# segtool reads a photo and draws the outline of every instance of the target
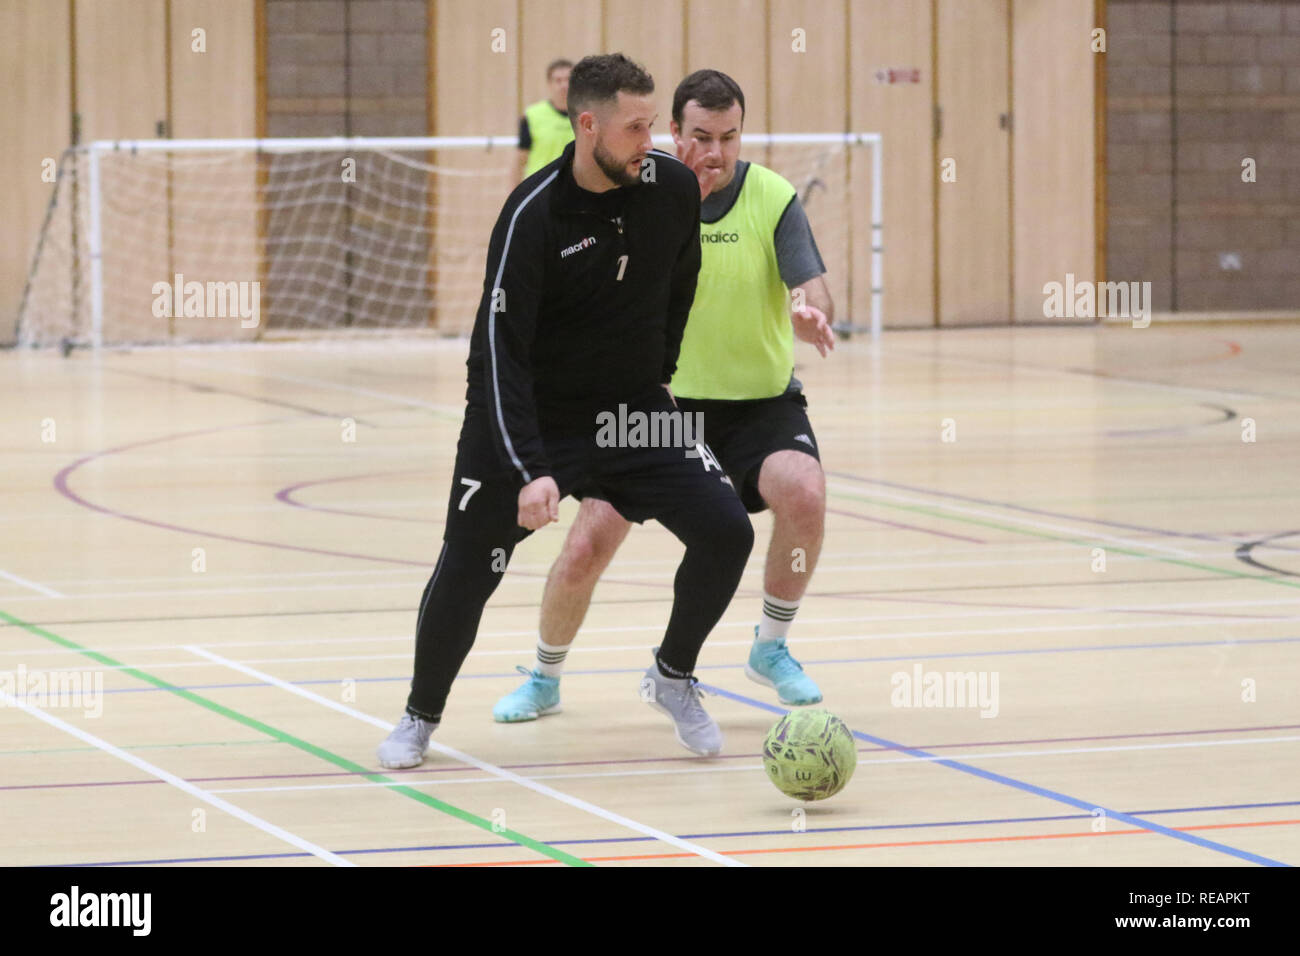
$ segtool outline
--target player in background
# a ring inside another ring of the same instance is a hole
[[[816,564],[824,535],[825,481],[800,382],[793,377],[793,336],[815,345],[824,358],[834,346],[832,302],[823,276],[825,269],[794,187],[774,171],[739,159],[744,111],[744,94],[732,78],[716,70],[700,70],[684,78],[674,94],[671,129],[680,158],[697,171],[702,193],[702,266],[672,388],[682,411],[704,413],[704,437],[751,513],[771,508],[774,518],[764,575],[764,597],[745,673],[753,680],[774,688],[782,704],[812,704],[822,700],[821,691],[787,650],[786,638]],[[549,572],[543,599],[536,663],[522,686],[499,701],[493,715],[500,722],[525,721],[560,710],[559,681],[567,652],[585,616],[596,583],[631,527],[606,501],[584,498],[561,554]]]
[[[574,139],[574,133],[567,113],[567,96],[570,76],[573,65],[571,61],[561,58],[553,61],[547,66],[548,97],[527,107],[519,122],[516,180],[521,180],[551,162],[561,154],[565,145]]]
[[[482,613],[518,541],[557,518],[561,496],[598,494],[629,521],[658,520],[686,545],[674,582],[674,600],[663,640],[639,685],[641,699],[671,718],[679,742],[699,754],[719,753],[723,734],[701,705],[692,672],[702,645],[734,594],[754,541],[751,522],[729,479],[694,440],[650,447],[630,439],[602,442],[600,420],[614,410],[665,422],[678,413],[666,388],[674,372],[700,264],[699,214],[701,198],[697,176],[674,156],[653,149],[650,129],[657,115],[652,77],[622,54],[587,57],[574,66],[570,95],[576,138],[557,159],[523,181],[506,200],[490,239],[483,292],[470,343],[466,412],[457,449],[442,549],[418,610],[413,679],[404,717],[378,749],[379,764],[391,769],[418,765],[442,716],[450,688],[475,640]]]

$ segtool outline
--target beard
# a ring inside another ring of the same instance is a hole
[[[593,149],[593,157],[596,163],[606,177],[619,186],[633,186],[640,182],[639,166],[637,172],[629,173],[626,166],[631,162],[631,156],[625,162],[620,162],[606,149],[598,137]]]

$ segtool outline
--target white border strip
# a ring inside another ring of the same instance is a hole
[[[509,781],[586,812],[725,866],[742,867],[746,864],[580,799],[431,740],[429,747],[439,753],[475,767],[498,778]],[[194,645],[184,645],[184,650],[317,703],[386,731],[391,731],[395,725],[388,722],[280,679],[227,659]]]
[[[169,784],[194,797],[219,809],[275,838],[290,844],[336,866],[352,867],[356,864],[264,820],[158,767],[44,711],[0,691],[0,698],[6,707],[15,707],[74,737],[126,762],[140,770]]]

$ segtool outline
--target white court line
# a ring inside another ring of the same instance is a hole
[[[872,641],[1061,632],[1135,630],[1170,628],[1210,627],[1223,624],[1225,620],[1195,621],[1182,618],[1168,621],[1138,620],[1101,624],[1060,625],[972,630],[903,631],[878,634],[861,634],[798,638],[799,645],[831,643],[852,643]],[[283,663],[304,664],[395,660],[411,661],[412,651],[398,653],[278,658],[256,658],[230,663],[251,664]],[[126,664],[61,668],[25,668],[28,674],[108,671],[147,667],[151,670],[192,668],[207,666],[201,661],[164,661],[141,664]],[[574,648],[591,653],[646,652],[651,644]],[[469,657],[524,656],[532,652],[527,647],[515,650],[471,651]],[[732,641],[709,641],[708,647],[751,647],[753,638]],[[1201,645],[1205,648],[1247,646],[1230,637],[1219,642]],[[945,656],[953,657],[967,656],[965,649],[953,648]],[[1300,620],[1300,616],[1270,619],[1269,624]],[[190,650],[190,645],[165,645],[162,650]],[[1007,647],[1009,654],[1023,649]],[[1261,622],[1253,619],[1244,619],[1256,624]],[[56,653],[55,649],[38,653]],[[752,622],[746,625],[752,631]]]
[[[30,581],[12,573],[0,569],[0,578],[4,578],[27,588],[34,590],[47,597],[54,598],[64,598],[65,595],[53,589],[35,582]]]
[[[996,544],[977,551],[973,549],[956,552],[981,556],[970,561],[932,561],[901,564],[895,559],[901,554],[935,555],[935,548],[909,552],[891,552],[889,561],[881,564],[828,564],[830,559],[869,557],[879,555],[878,551],[821,553],[817,570],[903,570],[966,567],[1078,563],[1077,546],[1064,541],[1022,545],[1018,542],[1005,542],[1006,549],[1017,552],[1071,549],[1071,555],[1054,558],[1033,559],[1019,558],[992,562],[982,556],[1000,548]],[[427,580],[433,565],[428,568],[344,569],[321,571],[280,571],[236,573],[205,572],[205,580],[221,582],[245,580],[316,578],[354,578],[380,576],[398,577],[419,575]],[[191,572],[182,575],[94,578],[50,578],[50,584],[113,585],[194,581],[195,575]],[[625,560],[616,558],[605,573],[616,576],[624,570],[643,567],[673,570],[680,564],[680,558]],[[528,562],[511,560],[511,570],[548,571],[552,562]],[[1196,553],[1195,557],[1208,559],[1225,556],[1223,551]],[[1241,541],[1225,540],[1222,545],[1237,547]],[[759,565],[765,560],[762,556],[750,559]],[[112,593],[123,593],[116,587]],[[76,597],[98,596],[80,594]]]
[[[1092,613],[1133,613],[1166,610],[1190,610],[1241,607],[1248,608],[1300,604],[1300,596],[1293,598],[1173,603],[1108,607],[964,610],[923,614],[867,615],[817,618],[799,617],[800,626],[846,623],[875,623],[889,621],[916,621]],[[302,645],[357,644],[414,641],[414,633],[407,632],[397,635],[245,641],[205,642],[204,647],[274,647]],[[664,625],[583,626],[581,634],[660,633]],[[1184,620],[1191,626],[1237,621],[1258,623],[1282,623],[1298,620],[1300,616],[1290,615],[1263,618],[1232,615],[1212,620]],[[179,643],[144,645],[114,645],[96,646],[102,652],[134,652],[178,649]],[[480,631],[477,639],[536,637],[536,629]],[[574,653],[599,653],[643,648],[649,645],[592,647],[577,642],[570,650]],[[752,631],[753,619],[718,622],[714,630],[734,627]],[[39,650],[41,655],[81,655],[76,649],[53,647]],[[475,650],[469,656],[506,656],[522,652],[514,650]],[[753,641],[731,641],[709,640],[709,646],[747,646]],[[841,638],[828,637],[820,638],[798,637],[798,641],[855,640],[856,636],[846,635]],[[31,649],[0,650],[0,656],[32,655]],[[95,621],[65,622],[64,627],[101,624]],[[409,608],[399,608],[387,613],[409,613]]]
[[[858,760],[859,765],[876,765],[923,762],[956,761],[967,762],[971,761],[1095,753],[1110,753],[1185,748],[1247,745],[1300,741],[1300,736],[1133,745],[1123,745],[949,755],[909,756]],[[764,772],[761,763],[720,766],[665,768],[619,771],[596,771],[534,775],[533,780],[585,779],[662,776],[741,772]],[[284,785],[266,787],[228,788],[210,791],[214,793],[248,793],[331,790],[392,786],[464,785],[496,782],[479,776],[458,778],[417,780],[398,783],[359,783]]]
[[[354,866],[357,865],[284,829],[268,822],[152,764],[42,710],[0,691],[0,699],[6,707],[16,707],[62,731],[130,764],[140,770],[169,784],[194,797],[219,809],[275,838],[290,844],[336,866]]]
[[[959,506],[946,501],[934,501],[929,498],[921,498],[861,485],[848,485],[837,482],[828,482],[826,487],[860,496],[872,496],[982,517],[1063,533],[1088,540],[1116,542],[1130,548],[1162,551],[1182,557],[1196,557],[1195,552],[1180,548],[1158,544],[1153,541],[1138,541],[1113,535],[1011,515],[1001,512]]]
[[[178,588],[130,591],[118,589],[105,592],[83,592],[51,595],[74,600],[120,600],[147,597],[205,597],[218,595],[403,590],[419,586],[409,581],[345,584]],[[1075,556],[1053,559],[953,562],[930,562],[901,565],[896,563],[877,565],[827,565],[818,563],[818,574],[862,571],[904,574],[915,571],[948,568],[1034,567],[1053,564],[1084,566],[1092,559]],[[1181,556],[1206,561],[1232,562],[1232,556],[1223,552],[1181,552]],[[1081,577],[1078,582],[1023,582],[1022,587],[1043,588],[1084,585],[1088,579]],[[606,580],[607,587],[645,587],[659,583],[648,579],[625,581]],[[1112,566],[1127,562],[1139,563],[1150,559],[1145,556],[1120,553],[1109,557]],[[742,573],[742,579],[763,576],[762,558],[755,558]],[[1124,582],[1126,586],[1148,586],[1152,584],[1177,584],[1181,581],[1133,580]],[[979,584],[956,585],[945,590],[957,592],[981,589]],[[521,565],[515,570],[544,569],[550,565]],[[507,577],[510,582],[525,586],[530,582],[518,577]],[[428,570],[413,568],[409,574],[427,577]],[[380,609],[374,613],[405,612],[405,608]],[[34,597],[8,597],[7,601],[35,601]],[[665,587],[662,595],[648,600],[667,599],[668,591]],[[612,578],[622,573],[613,567],[608,573]]]
[[[431,740],[428,747],[444,755],[476,767],[485,772],[609,821],[725,866],[740,867],[748,865],[708,849],[557,790],[481,760],[463,752]],[[280,679],[219,656],[196,646],[188,645],[183,648],[192,653],[369,724],[387,732],[393,729],[393,724]]]

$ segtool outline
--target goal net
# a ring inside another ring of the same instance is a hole
[[[440,137],[428,138],[101,141],[65,151],[49,209],[34,252],[16,330],[20,345],[107,346],[268,340],[389,333],[469,334],[479,304],[489,235],[514,181],[516,141],[513,137]],[[881,303],[881,146],[879,134],[745,134],[741,157],[771,167],[791,181],[803,201],[824,261],[841,329],[879,328]],[[670,138],[655,137],[659,148],[673,149]]]

